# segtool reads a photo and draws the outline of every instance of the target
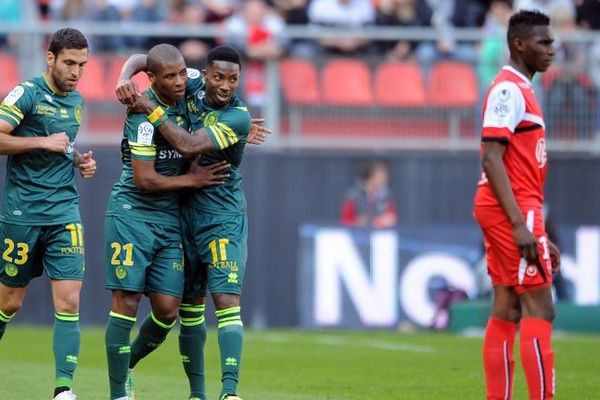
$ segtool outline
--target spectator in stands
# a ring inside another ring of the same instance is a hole
[[[306,26],[309,22],[308,17],[308,8],[309,0],[273,0],[273,4],[276,11],[284,20],[287,25],[302,25]],[[313,59],[318,53],[318,47],[315,41],[311,39],[292,39],[288,46],[288,53],[293,57],[300,57],[309,59]]]
[[[281,34],[286,26],[282,17],[274,12],[263,0],[246,0],[240,12],[235,14],[225,22],[225,34],[227,43],[235,48],[249,60],[245,66],[245,80],[244,84],[245,98],[248,104],[252,106],[263,107],[266,95],[265,78],[265,69],[264,62],[273,59],[279,58],[283,54],[285,43]]]
[[[408,27],[431,27],[431,23],[433,12],[425,0],[381,0],[378,4],[376,14],[376,25],[381,26]],[[385,59],[406,61],[404,60],[416,59],[420,64],[429,63],[431,62],[430,56],[433,52],[433,43],[428,41],[406,40],[400,40],[398,41],[379,41],[377,45],[379,53],[384,55]]]
[[[585,29],[600,30],[600,2],[597,0],[580,0],[575,2],[576,4],[577,24]]]
[[[395,226],[398,222],[398,218],[395,199],[394,201],[391,191],[388,185],[388,169],[385,163],[377,160],[366,165],[361,171],[356,183],[348,191],[342,204],[341,211],[341,223],[348,226],[359,227],[388,228]]]
[[[88,11],[85,0],[56,0],[50,3],[51,11],[52,18],[55,19],[65,21],[82,21],[86,20],[88,15]]]
[[[185,36],[187,37],[170,37],[161,42],[169,43],[179,48],[184,57],[187,66],[191,68],[203,69],[203,62],[208,52],[209,48],[213,47],[216,43],[214,40],[207,38],[196,38]],[[190,27],[196,27],[207,22],[207,11],[198,1],[182,0],[171,0],[169,14],[167,21],[171,24],[177,26],[186,25]]]
[[[116,7],[108,2],[108,0],[94,0],[92,8],[89,17],[89,21],[100,22],[117,22],[121,21],[121,17]],[[117,52],[123,50],[125,47],[125,39],[121,36],[95,36],[91,38],[91,47],[92,51],[97,53],[108,52]]]
[[[6,25],[13,24],[18,24],[22,19],[20,3],[19,0],[5,0],[0,2],[0,24]],[[10,47],[16,46],[17,42],[17,37],[10,35],[0,35],[0,48],[5,46]]]
[[[131,12],[131,22],[155,23],[163,21],[166,17],[164,11],[157,0],[141,0],[139,4],[135,5]],[[153,47],[158,40],[140,36],[137,36],[128,38],[128,46],[144,49]]]
[[[352,31],[363,28],[368,25],[372,25],[375,21],[375,12],[371,0],[312,0],[308,9],[308,17],[311,24],[348,29]],[[369,41],[367,39],[347,37],[325,37],[318,40],[321,47],[329,53],[348,55],[355,55],[368,50]]]
[[[508,22],[513,12],[511,0],[492,0],[483,27],[483,37],[480,46],[479,51],[478,74],[480,83],[479,87],[485,90],[491,83],[497,72],[503,65],[507,64],[509,57],[508,47],[506,43],[506,35],[508,26]]]
[[[514,6],[515,4],[515,10],[537,10],[542,12],[549,16],[556,12],[557,9],[569,9],[574,12],[575,8],[574,1],[572,0],[516,0]]]
[[[202,0],[202,4],[206,11],[207,12],[206,21],[210,23],[217,23],[221,22],[230,17],[240,9],[242,5],[243,1],[241,0]]]
[[[593,130],[593,110],[592,106],[594,95],[590,79],[587,73],[587,61],[588,45],[582,42],[566,41],[561,41],[561,35],[575,34],[577,31],[575,9],[571,6],[556,6],[550,17],[557,36],[555,63],[555,73],[547,75],[552,78],[548,84],[548,92],[546,98],[546,106],[548,111],[548,133],[560,133],[564,135],[576,135],[583,138],[589,138]]]

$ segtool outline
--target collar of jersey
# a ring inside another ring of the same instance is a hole
[[[170,106],[163,101],[162,101],[158,95],[154,90],[153,87],[150,87],[149,89],[152,93],[156,99],[158,103],[162,106],[167,108],[168,109],[172,107],[176,107],[178,105],[179,101],[176,101],[175,105],[174,106]]]
[[[530,80],[523,74],[515,68],[510,65],[505,65],[502,69],[510,72],[516,75],[527,83],[531,86],[532,86],[532,84]]]
[[[50,91],[52,95],[59,96],[64,96],[62,97],[68,96],[69,93],[68,92],[64,94],[57,93],[56,90],[55,90],[47,79],[45,71],[44,73],[43,71],[42,76],[43,80],[46,86]]]

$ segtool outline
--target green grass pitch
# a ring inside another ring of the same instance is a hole
[[[425,333],[403,334],[396,332],[369,331],[365,332],[275,330],[255,331],[247,330],[239,394],[246,400],[378,400],[382,399],[415,400],[441,399],[480,400],[485,398],[480,355],[481,338],[470,338],[449,334]],[[0,344],[0,400],[50,400],[53,381],[53,365],[51,349],[51,329],[14,326],[9,326]],[[557,335],[554,342],[557,362],[557,400],[600,400],[600,336]],[[136,369],[136,400],[187,400],[187,381],[178,357],[177,334],[173,332],[163,346],[140,363]],[[74,390],[80,400],[108,400],[108,388],[102,328],[84,328],[79,365],[75,380]],[[206,362],[209,399],[216,400],[219,388],[218,350],[215,330],[209,332]],[[526,399],[524,379],[517,357],[515,400]]]

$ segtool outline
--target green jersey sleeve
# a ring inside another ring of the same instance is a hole
[[[188,95],[193,94],[200,90],[204,90],[205,85],[204,84],[204,80],[202,75],[200,71],[196,69],[192,68],[187,68],[187,76],[188,78],[186,86],[186,91]]]
[[[155,141],[155,129],[151,123],[147,119],[146,115],[142,114],[133,114],[128,116],[125,125],[125,130],[129,146],[131,150],[131,156],[133,159],[144,160],[155,160],[157,152]]]
[[[223,111],[215,122],[209,125],[206,122],[211,119],[209,114],[205,120],[205,128],[210,138],[217,149],[222,150],[231,146],[239,142],[245,142],[249,132],[251,124],[250,114],[245,106],[238,106],[229,108]]]
[[[34,86],[28,82],[23,82],[12,89],[4,99],[0,105],[0,119],[4,120],[11,124],[14,127],[18,126],[25,117],[27,115],[31,113],[34,102]]]

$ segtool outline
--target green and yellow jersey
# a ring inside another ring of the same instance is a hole
[[[203,156],[200,163],[207,165],[224,160],[232,164],[229,171],[230,177],[222,184],[186,192],[182,200],[182,206],[194,208],[212,213],[225,214],[243,214],[246,210],[246,201],[244,196],[239,168],[242,160],[247,139],[251,124],[251,117],[244,103],[235,96],[226,107],[219,109],[213,109],[205,100],[203,90],[199,90],[195,95],[187,97],[189,116],[193,132],[204,127],[217,150]]]
[[[134,181],[132,165],[132,159],[154,161],[156,173],[167,176],[174,176],[182,174],[185,167],[185,161],[181,156],[148,121],[145,114],[132,114],[127,117],[124,127],[123,138],[121,144],[121,156],[123,168],[119,181],[114,184],[107,209],[107,215],[120,216],[142,221],[168,224],[173,225],[179,225],[179,192],[146,192],[138,189]],[[170,107],[161,102],[154,90],[150,89],[145,92],[164,109],[169,119],[184,129],[189,130],[190,124],[187,116],[185,99],[178,101],[176,105]]]
[[[71,143],[66,154],[39,150],[7,156],[6,177],[0,221],[18,225],[39,226],[60,224],[79,220],[79,197],[75,187],[73,156],[73,143],[76,137],[82,116],[83,99],[79,93],[74,91],[62,95],[55,92],[42,75],[21,83],[12,90],[0,104],[0,118],[15,127],[11,135],[23,137],[41,137],[64,131]]]

